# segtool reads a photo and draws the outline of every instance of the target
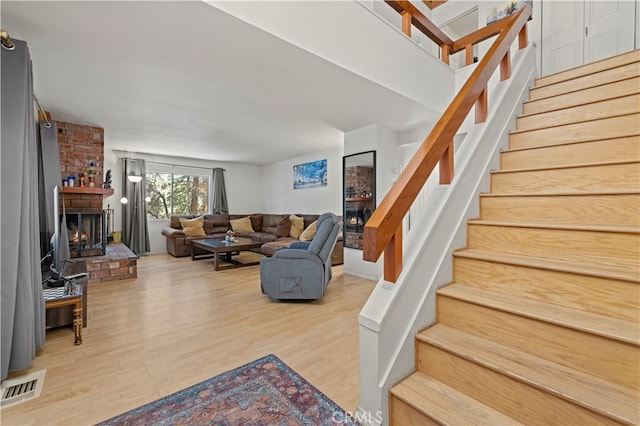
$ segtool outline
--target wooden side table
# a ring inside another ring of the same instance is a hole
[[[46,323],[47,329],[52,328],[66,326],[72,326],[73,322],[73,306],[61,306],[63,307],[48,309],[46,312]],[[82,327],[86,328],[88,324],[87,316],[88,310],[88,276],[74,278],[77,284],[82,284]],[[70,276],[86,273],[86,265],[84,260],[77,258],[73,264],[68,264],[65,270],[65,275]],[[43,284],[51,273],[48,267],[43,269]],[[43,288],[47,288],[46,284]]]
[[[47,310],[67,306],[73,306],[73,328],[75,337],[74,344],[78,345],[82,344],[82,336],[81,336],[83,320],[83,305],[82,301],[83,291],[83,285],[75,283],[70,285],[68,290],[64,287],[56,288],[51,288],[45,287],[43,290],[43,295],[45,299],[45,309]]]

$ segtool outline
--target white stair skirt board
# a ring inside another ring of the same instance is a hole
[[[14,378],[5,380],[1,386],[1,392],[0,409],[1,409],[39,397],[42,391],[46,370],[41,370]]]

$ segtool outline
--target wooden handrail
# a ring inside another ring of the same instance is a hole
[[[487,25],[486,26],[456,40],[451,44],[450,54],[453,54],[465,49],[467,46],[477,44],[498,34],[505,28],[510,20],[514,16],[508,16]]]
[[[425,16],[413,5],[409,1],[395,0],[385,0],[385,2],[395,10],[402,15],[407,14],[411,17],[411,23],[439,46],[447,45],[448,46],[452,46],[454,42],[451,38],[446,35],[443,31]]]
[[[520,49],[526,47],[526,24],[531,15],[531,6],[529,3],[506,21],[506,25],[488,51],[414,155],[365,225],[363,239],[363,260],[374,262],[385,252],[384,280],[395,283],[402,269],[402,220],[437,164],[444,156],[449,168],[453,166],[453,139],[472,107],[481,96],[486,97],[487,84],[493,73],[508,54],[512,43],[518,36]]]
[[[504,29],[513,16],[507,16],[454,41],[445,33],[424,15],[412,4],[408,1],[404,0],[385,0],[386,3],[399,13],[402,17],[402,32],[411,37],[411,25],[414,26],[428,37],[440,47],[443,61],[449,65],[449,56],[462,50],[466,50],[466,65],[473,63],[472,46],[499,34]]]

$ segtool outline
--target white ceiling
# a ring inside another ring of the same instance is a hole
[[[254,164],[264,164],[343,146],[343,132],[380,122],[398,130],[415,123],[427,110],[421,105],[268,34],[200,1],[157,2],[63,2],[1,1],[1,26],[14,38],[27,41],[32,56],[34,72],[34,91],[44,109],[50,112],[54,119],[104,127],[108,147],[120,150]]]

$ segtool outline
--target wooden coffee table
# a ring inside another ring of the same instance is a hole
[[[192,260],[203,259],[201,258],[212,257],[209,255],[196,254],[196,248],[213,254],[214,260],[214,269],[215,271],[246,266],[257,265],[260,261],[242,263],[232,258],[232,255],[241,251],[246,251],[261,247],[263,243],[252,240],[248,238],[237,237],[234,242],[227,242],[223,239],[215,239],[193,240],[191,244]],[[220,254],[224,255],[224,259],[229,265],[220,266]]]

